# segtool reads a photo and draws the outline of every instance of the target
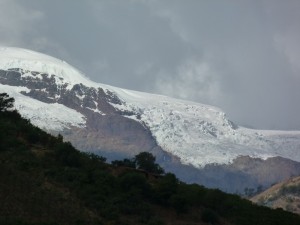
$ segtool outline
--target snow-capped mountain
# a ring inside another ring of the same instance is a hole
[[[241,156],[264,159],[275,157],[280,157],[300,162],[300,131],[265,131],[248,129],[236,125],[228,119],[223,111],[215,107],[198,103],[175,99],[170,97],[139,92],[114,87],[89,80],[83,73],[63,61],[40,53],[18,48],[0,48],[0,92],[5,92],[16,99],[16,107],[23,116],[31,120],[35,125],[52,132],[63,132],[67,139],[83,150],[96,151],[101,150],[107,153],[111,151],[115,153],[120,152],[125,155],[145,150],[157,152],[161,149],[173,157],[178,158],[182,165],[191,165],[196,168],[203,168],[210,164],[229,165]]]

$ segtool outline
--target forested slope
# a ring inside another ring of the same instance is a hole
[[[161,175],[120,165],[111,165],[106,163],[104,158],[96,155],[79,152],[69,143],[65,143],[62,136],[54,137],[34,126],[29,121],[24,119],[15,111],[8,111],[4,109],[0,113],[0,224],[26,224],[30,225],[47,224],[145,224],[223,224],[251,225],[286,224],[292,225],[300,224],[300,216],[280,210],[274,210],[264,207],[253,205],[250,201],[242,199],[235,195],[226,194],[218,190],[210,190],[198,185],[189,185],[181,182],[172,174]]]

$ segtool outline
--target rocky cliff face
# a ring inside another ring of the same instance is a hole
[[[29,91],[22,91],[21,94],[46,103],[57,103],[62,104],[70,108],[75,110],[85,116],[86,124],[85,128],[79,128],[73,127],[62,132],[66,139],[69,140],[76,146],[87,151],[100,151],[106,154],[113,154],[122,153],[126,156],[132,156],[142,151],[150,151],[154,148],[158,147],[156,142],[147,128],[137,121],[124,117],[124,115],[131,116],[132,112],[122,111],[115,108],[110,104],[122,104],[121,100],[113,93],[109,91],[105,91],[101,88],[88,87],[82,84],[76,84],[71,89],[67,89],[67,84],[58,85],[54,75],[50,76],[48,74],[31,71],[25,71],[20,68],[14,68],[9,70],[0,70],[0,83],[12,86],[20,86],[27,87]],[[30,73],[30,76],[23,75]]]

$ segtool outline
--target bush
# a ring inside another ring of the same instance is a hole
[[[169,201],[172,195],[176,194],[177,189],[179,181],[178,180],[174,174],[168,173],[166,175],[161,178],[154,188],[155,192],[155,198],[158,203],[165,205],[169,205],[170,203]]]
[[[11,97],[6,93],[0,93],[0,112],[4,112],[9,110],[13,108],[14,106],[15,99]]]
[[[136,165],[134,160],[132,159],[125,159],[123,160],[115,160],[111,162],[112,165],[117,166],[121,166],[133,168],[136,168]]]
[[[66,143],[62,143],[57,145],[56,148],[56,157],[64,166],[73,167],[80,167],[81,165],[81,154],[71,145],[72,144],[68,142]]]
[[[141,169],[151,173],[162,174],[164,173],[164,171],[159,165],[155,163],[156,158],[151,153],[147,152],[142,152],[135,156],[134,160],[138,169]]]
[[[120,185],[123,190],[128,191],[134,188],[135,189],[137,189],[141,191],[145,194],[149,193],[150,187],[144,175],[134,172],[132,173],[128,173],[121,177],[120,180]]]
[[[217,224],[219,220],[219,219],[218,215],[212,210],[207,208],[202,212],[202,216],[201,217],[203,222],[204,222],[212,224]]]
[[[170,198],[170,205],[176,210],[177,214],[186,213],[188,210],[188,202],[186,198],[185,197],[178,194],[174,195]]]

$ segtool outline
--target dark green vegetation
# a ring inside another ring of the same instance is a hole
[[[1,111],[6,111],[12,108],[13,108],[14,104],[14,100],[15,102],[14,98],[10,97],[9,96],[7,93],[0,93],[0,111],[3,112]]]
[[[132,159],[117,160],[113,161],[112,160],[112,165],[119,166],[121,166],[133,168],[147,171],[147,172],[155,174],[163,174],[164,172],[163,168],[162,168],[156,163],[155,162],[156,158],[151,153],[147,152],[142,152],[137,155]]]
[[[147,169],[138,164],[139,171],[133,168],[106,164],[104,158],[93,154],[88,154],[77,151],[70,143],[64,143],[62,136],[54,137],[44,132],[23,118],[15,111],[11,112],[4,110],[0,113],[0,225],[26,225],[91,224],[147,224],[151,225],[168,224],[234,224],[239,225],[300,224],[300,216],[282,211],[254,205],[250,202],[235,195],[226,194],[218,190],[210,190],[198,185],[189,185],[182,183],[172,174],[159,175],[150,169],[150,173],[141,169]],[[151,156],[147,155],[150,168],[158,168]]]

